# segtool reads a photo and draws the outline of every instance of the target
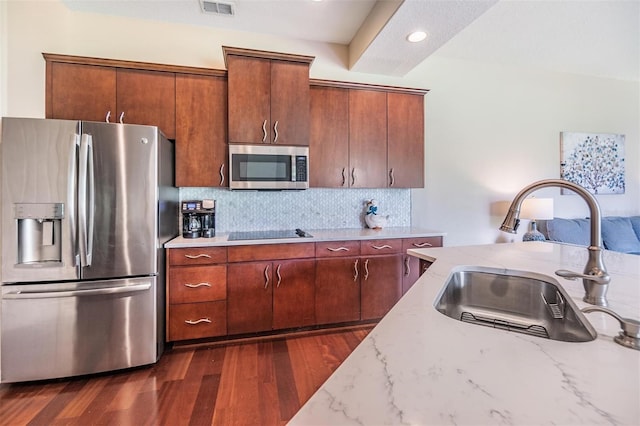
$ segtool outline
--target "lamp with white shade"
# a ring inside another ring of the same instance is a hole
[[[530,225],[530,229],[523,237],[523,241],[545,241],[545,236],[537,230],[537,225],[536,220],[549,220],[553,219],[553,198],[533,198],[528,198],[523,201],[520,216],[520,218],[531,220]]]

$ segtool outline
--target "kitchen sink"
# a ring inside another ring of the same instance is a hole
[[[509,270],[475,266],[462,266],[454,268],[438,296],[435,308],[444,315],[464,322],[566,342],[584,342],[594,340],[598,334],[557,281],[545,275],[530,272]]]

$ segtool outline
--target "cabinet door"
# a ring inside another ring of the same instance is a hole
[[[389,187],[400,188],[413,188],[424,187],[424,95],[387,93],[388,135],[388,153]]]
[[[175,144],[176,154],[176,187],[228,187],[227,112],[227,88],[226,81],[220,77],[184,74],[176,74],[176,140]]]
[[[309,78],[309,64],[272,60],[271,65],[271,108],[270,112],[271,128],[271,142],[283,145],[298,145],[309,146],[310,97]]]
[[[325,87],[310,87],[310,162],[312,166],[310,170],[310,187],[349,187],[350,179],[347,178],[350,172],[349,165],[349,125],[348,118],[349,90],[345,89]]]
[[[361,320],[378,319],[384,316],[402,296],[402,255],[396,255],[365,257],[361,258]]]
[[[360,274],[359,267],[360,261],[358,257],[344,257],[340,258],[332,258],[318,259],[316,265],[316,285],[315,302],[316,324],[322,324],[339,323],[343,322],[356,321],[360,320]]]
[[[271,139],[270,107],[271,87],[271,61],[267,59],[251,58],[229,55],[227,59],[228,79],[228,109],[229,141],[237,143],[264,143],[269,143]],[[266,131],[266,137],[263,131],[263,124]]]
[[[280,329],[313,325],[315,321],[315,294],[314,290],[315,280],[315,259],[299,260],[278,261],[273,263],[273,287],[273,329]]]
[[[108,67],[51,62],[47,64],[48,72],[46,108],[46,118],[97,121],[105,121],[107,113],[115,114],[116,106],[116,69]]]
[[[349,90],[349,138],[350,186],[362,188],[387,188],[387,122],[386,93],[372,90],[353,90]]]
[[[272,330],[272,298],[273,286],[271,262],[242,262],[228,265],[227,311],[228,334],[249,333]]]
[[[117,69],[117,114],[112,116],[111,122],[119,121],[120,114],[124,113],[123,122],[130,124],[138,124],[158,126],[168,139],[175,139],[175,73],[165,72],[125,69]]]
[[[402,248],[404,259],[403,286],[403,294],[407,292],[412,285],[417,281],[424,271],[424,268],[420,259],[405,253],[408,249],[432,247],[441,247],[443,240],[441,236],[434,237],[421,237],[417,238],[403,239]]]

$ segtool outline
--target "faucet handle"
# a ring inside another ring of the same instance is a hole
[[[640,321],[633,319],[623,318],[615,312],[608,308],[597,306],[590,306],[580,310],[584,313],[597,312],[603,312],[615,318],[619,322],[622,329],[618,336],[614,337],[614,341],[619,344],[636,350],[640,350]]]

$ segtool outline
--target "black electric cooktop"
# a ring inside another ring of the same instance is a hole
[[[276,239],[297,238],[310,238],[312,235],[300,229],[296,229],[294,230],[275,230],[257,231],[235,232],[231,232],[228,237],[228,241],[249,240]]]

